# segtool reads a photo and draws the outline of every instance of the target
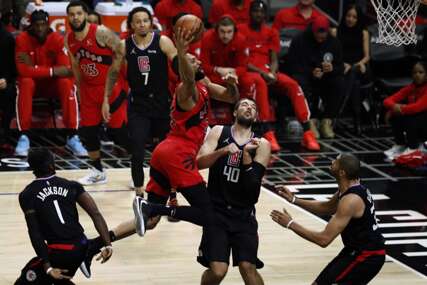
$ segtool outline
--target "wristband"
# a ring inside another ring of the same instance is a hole
[[[49,71],[50,77],[53,77],[53,68],[50,68]]]
[[[293,204],[295,204],[296,200],[296,199],[295,195],[294,195],[291,202]]]
[[[49,274],[53,269],[54,268],[50,267],[46,270],[46,274],[49,275]]]
[[[289,229],[289,228],[294,221],[295,220],[291,219],[286,226],[287,229]]]

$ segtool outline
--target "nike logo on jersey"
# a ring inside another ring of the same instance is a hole
[[[229,144],[229,138],[227,138],[222,142],[228,144]]]
[[[134,48],[133,48],[130,53],[131,54],[136,54],[136,52]]]

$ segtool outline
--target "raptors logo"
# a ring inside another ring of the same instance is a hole
[[[150,71],[150,64],[149,57],[147,56],[138,56],[138,66],[141,73],[145,73]]]

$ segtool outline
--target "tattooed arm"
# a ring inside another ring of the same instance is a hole
[[[124,41],[121,41],[117,35],[112,31],[104,26],[100,25],[97,29],[96,33],[96,37],[97,43],[101,46],[110,48],[113,52],[113,58],[112,63],[108,71],[106,81],[104,95],[104,100],[102,108],[102,112],[104,120],[108,122],[110,117],[109,106],[108,100],[111,95],[112,91],[117,80],[119,75],[121,66],[123,62],[125,55],[125,45]]]

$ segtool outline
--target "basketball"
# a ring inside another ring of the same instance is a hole
[[[200,40],[203,34],[204,28],[202,20],[196,16],[191,14],[189,14],[183,16],[179,18],[175,25],[175,29],[181,28],[183,30],[187,31],[191,30],[195,27],[195,30],[193,34],[194,38],[192,41],[192,43],[196,42]]]

